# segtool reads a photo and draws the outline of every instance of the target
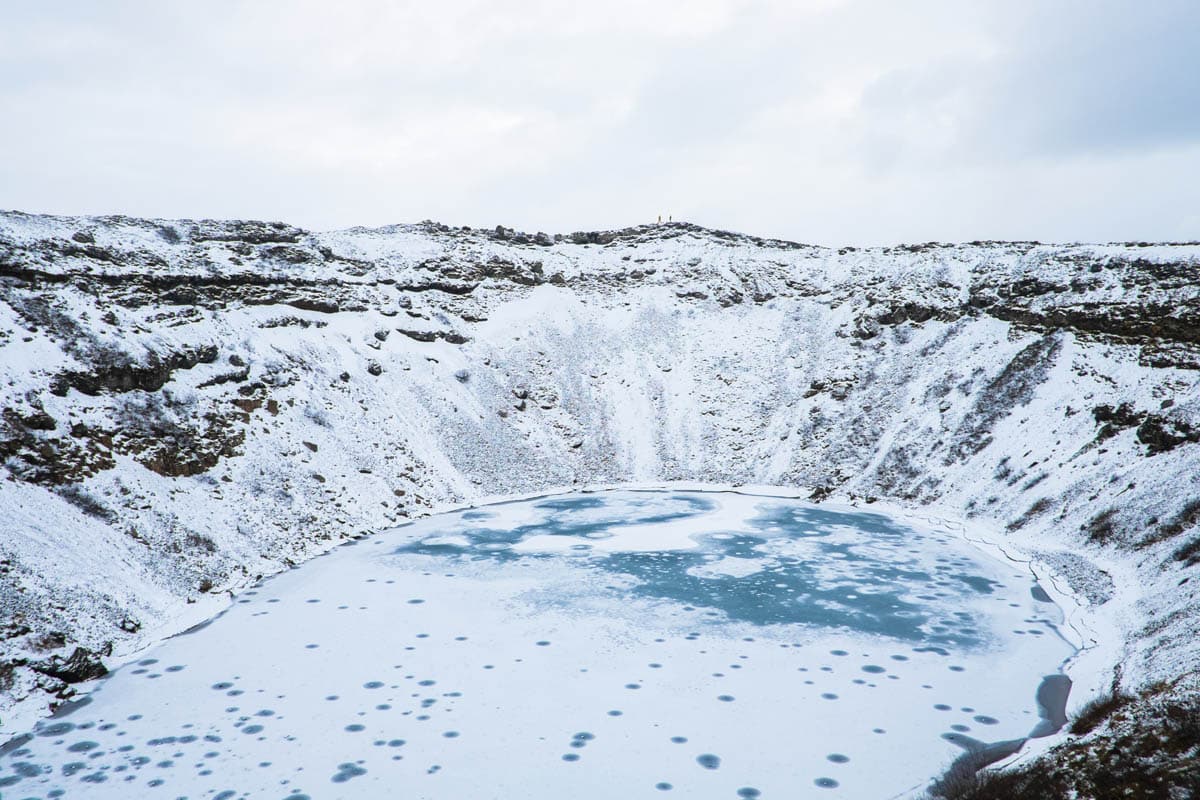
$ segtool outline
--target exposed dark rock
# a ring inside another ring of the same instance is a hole
[[[341,310],[337,302],[331,299],[307,298],[298,298],[287,301],[287,305],[303,310],[307,310],[322,313],[335,313]]]
[[[41,653],[59,649],[65,647],[66,643],[66,636],[61,632],[55,631],[32,637],[27,641],[27,647],[34,652]]]
[[[305,234],[304,230],[279,222],[241,221],[218,221],[206,220],[197,223],[193,226],[188,238],[193,242],[218,241],[223,242],[241,242],[250,244],[293,243],[299,242]]]
[[[164,356],[151,352],[144,364],[133,363],[126,353],[119,351],[102,350],[95,353],[92,369],[88,372],[68,371],[61,373],[51,381],[51,391],[58,395],[66,395],[71,388],[88,395],[97,395],[104,391],[119,392],[128,392],[136,390],[151,392],[161,389],[171,378],[173,371],[180,369],[190,369],[201,363],[211,363],[216,360],[218,351],[215,345],[203,345],[195,348],[169,353]]]
[[[477,288],[479,284],[437,279],[431,279],[423,281],[396,286],[403,291],[423,292],[432,291],[440,291],[454,295],[463,295],[470,294]]]
[[[939,309],[932,307],[912,302],[907,302],[895,306],[874,318],[880,323],[887,325],[896,325],[909,321],[917,323],[922,323],[939,315]]]
[[[117,421],[119,427],[110,434],[115,452],[131,454],[141,464],[152,471],[168,477],[184,477],[202,474],[217,465],[221,459],[237,455],[245,440],[245,430],[236,423],[247,421],[250,413],[263,405],[261,399],[240,404],[234,401],[242,413],[208,405],[197,408],[189,406],[182,407],[171,398],[154,394],[129,399],[121,409]]]
[[[1092,411],[1093,416],[1097,423],[1103,425],[1097,435],[1097,442],[1103,442],[1123,430],[1140,424],[1146,417],[1146,412],[1137,412],[1131,403],[1125,402],[1115,408],[1108,404],[1096,406]]]
[[[1100,405],[1093,409],[1093,416],[1102,426],[1097,435],[1097,442],[1102,442],[1114,436],[1121,431],[1136,426],[1138,441],[1146,445],[1150,455],[1167,452],[1182,444],[1200,442],[1200,430],[1181,420],[1169,419],[1161,415],[1135,409],[1131,403],[1125,402],[1114,408],[1110,405]]]
[[[397,327],[396,331],[417,342],[437,342],[440,337],[439,335],[440,331],[413,331],[407,330],[402,327]]]
[[[0,622],[0,640],[11,639],[26,635],[31,632],[31,627],[16,618]]]
[[[1191,541],[1186,543],[1178,548],[1173,552],[1172,556],[1175,561],[1182,562],[1185,567],[1193,566],[1200,562],[1200,537],[1196,537]]]
[[[605,245],[610,243],[617,238],[616,232],[581,232],[570,233],[570,239],[573,243],[578,245],[595,244]]]
[[[239,383],[246,381],[249,377],[249,367],[243,367],[242,369],[221,373],[213,377],[198,384],[197,388],[207,388],[212,386],[216,386],[232,382]]]
[[[82,682],[104,676],[108,671],[97,654],[83,647],[76,647],[71,656],[65,659],[59,656],[54,656],[44,661],[30,663],[30,668],[37,672],[70,684]]]
[[[19,424],[30,430],[43,431],[54,431],[57,427],[57,421],[48,414],[41,410],[36,410],[26,415],[16,414]]]
[[[416,341],[427,343],[432,343],[440,339],[449,341],[451,334],[447,332],[438,330],[415,330],[396,328],[398,332]],[[461,341],[451,343],[462,343],[465,339]]]
[[[115,463],[112,457],[111,441],[101,437],[93,441],[77,441],[88,428],[79,424],[72,426],[70,436],[49,437],[42,432],[26,428],[9,408],[0,415],[0,459],[7,459],[10,470],[23,480],[38,484],[59,485],[78,481],[112,467]]]
[[[505,280],[522,285],[532,286],[544,283],[546,279],[543,273],[543,266],[541,261],[513,261],[496,256],[492,256],[488,261],[469,265],[459,277],[467,277],[477,281],[486,278]],[[442,272],[445,276],[447,271],[443,268]]]
[[[1182,444],[1200,442],[1200,429],[1193,428],[1185,422],[1174,420],[1168,420],[1158,415],[1150,414],[1137,428],[1137,437],[1140,442],[1147,445],[1149,453],[1154,454],[1167,452]]]

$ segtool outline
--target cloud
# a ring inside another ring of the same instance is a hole
[[[1024,0],[1011,3],[987,15],[992,39],[975,54],[928,62],[883,75],[863,91],[863,120],[872,123],[863,141],[884,163],[908,155],[928,160],[991,162],[1032,156],[1055,159],[1200,143],[1200,48],[1195,47],[1195,31],[1200,29],[1200,6],[1190,0],[1160,0],[1150,3],[1130,3],[1119,0],[1069,0],[1047,4]]]
[[[539,0],[449,0],[439,3],[274,1],[158,3],[130,0],[102,4],[52,0],[6,8],[0,34],[0,206],[60,212],[285,218],[315,228],[436,218],[450,222],[556,230],[629,224],[666,212],[711,224],[826,243],[997,237],[1058,239],[1193,238],[1200,202],[1190,176],[1200,172],[1200,56],[1189,40],[1200,23],[1200,7],[1190,0],[960,1],[954,0],[706,0],[585,4]]]

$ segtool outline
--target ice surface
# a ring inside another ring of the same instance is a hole
[[[361,540],[248,591],[212,625],[168,641],[99,685],[89,702],[45,723],[0,759],[0,791],[30,796],[242,798],[411,797],[633,798],[672,792],[691,798],[779,797],[882,798],[911,792],[965,752],[1047,731],[1054,709],[1039,709],[1039,687],[1074,651],[1058,633],[1061,613],[1022,564],[998,560],[936,523],[920,529],[879,514],[832,510],[792,500],[725,493],[624,491],[556,496],[449,513]]]

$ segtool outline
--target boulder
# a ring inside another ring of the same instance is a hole
[[[82,647],[76,647],[71,656],[65,659],[57,655],[43,661],[30,663],[30,667],[37,672],[69,684],[82,682],[104,676],[109,672],[96,653]]]

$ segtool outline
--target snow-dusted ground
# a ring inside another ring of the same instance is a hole
[[[1076,648],[1065,639],[1061,613],[1022,564],[987,556],[944,525],[902,525],[883,516],[757,496],[670,491],[563,495],[439,516],[376,536],[246,591],[213,625],[166,642],[101,684],[88,705],[44,724],[1,763],[16,773],[0,780],[22,794],[125,798],[132,795],[392,797],[398,789],[422,797],[650,797],[669,790],[691,797],[771,797],[801,791],[866,800],[912,794],[966,748],[1051,734],[1061,725],[1061,709],[1038,710],[1034,691]]]
[[[0,737],[24,729],[69,686],[31,667],[84,646],[116,666],[158,639],[226,608],[228,593],[353,537],[441,508],[559,487],[676,481],[792,487],[856,505],[873,502],[968,523],[975,535],[1030,556],[1051,585],[1085,599],[1096,611],[1095,673],[1133,689],[1164,681],[1197,682],[1200,610],[1188,555],[1200,515],[1200,246],[980,244],[832,251],[672,224],[554,239],[425,225],[312,234],[282,225],[41,217],[0,214],[0,457],[0,596],[6,625],[0,658]]]

